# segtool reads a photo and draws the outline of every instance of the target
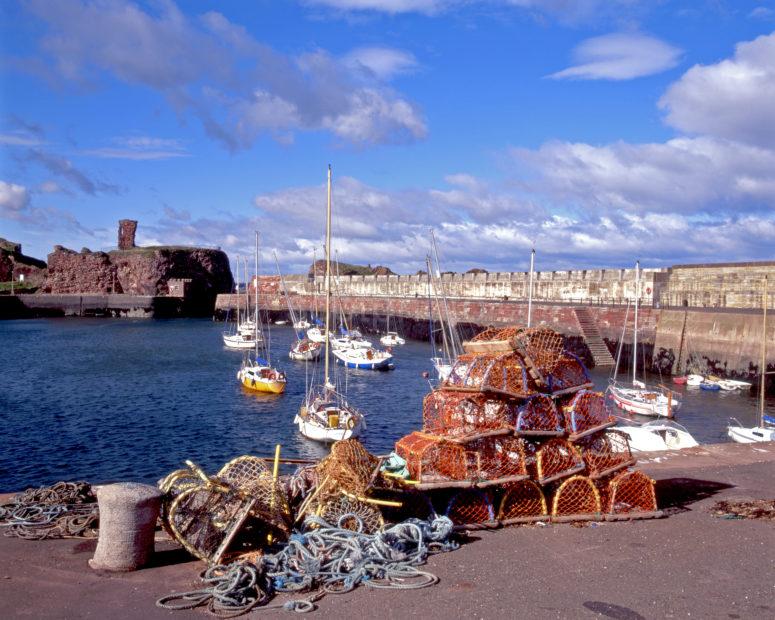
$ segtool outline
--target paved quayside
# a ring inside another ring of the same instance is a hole
[[[426,568],[441,578],[439,585],[418,591],[375,591],[362,587],[350,594],[326,597],[318,603],[321,617],[354,618],[449,618],[465,617],[488,618],[615,618],[621,620],[680,617],[741,618],[775,617],[774,576],[775,522],[763,520],[728,520],[712,516],[709,509],[720,499],[775,499],[775,446],[720,444],[678,452],[641,455],[640,467],[658,481],[659,505],[670,514],[666,519],[613,523],[521,527],[473,533],[460,550],[431,557]],[[156,567],[126,574],[97,574],[87,566],[97,541],[59,540],[36,542],[0,537],[0,590],[5,618],[203,618],[203,611],[170,612],[155,607],[155,600],[166,594],[198,587],[197,576],[204,564],[193,560],[166,539],[157,543]],[[289,612],[266,612],[291,617]]]

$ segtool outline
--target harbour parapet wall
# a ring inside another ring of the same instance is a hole
[[[185,297],[131,295],[127,294],[25,294],[16,295],[0,296],[0,319],[69,316],[95,316],[141,318],[167,318],[192,314]]]

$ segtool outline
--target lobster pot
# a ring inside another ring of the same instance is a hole
[[[615,424],[615,420],[607,411],[604,393],[582,390],[576,393],[566,411],[565,418],[568,432],[574,440],[591,434]]]
[[[489,398],[483,394],[437,390],[428,394],[423,401],[423,431],[427,433],[456,437],[505,428],[513,426],[516,406],[508,401]]]
[[[367,451],[357,439],[348,439],[335,442],[332,446],[330,454],[318,463],[316,467],[319,481],[327,480],[326,485],[328,492],[333,493],[342,490],[352,494],[359,495],[364,494],[379,464],[379,460]]]
[[[396,453],[405,460],[412,478],[421,482],[439,482],[445,480],[464,480],[467,476],[466,456],[464,448],[460,445],[449,442],[446,438],[415,432],[404,437],[397,442],[395,448]]]
[[[540,394],[530,397],[527,401],[518,411],[515,430],[520,435],[551,436],[564,434],[564,427],[562,417],[553,400],[546,395]]]
[[[640,471],[624,471],[615,476],[608,485],[608,502],[604,509],[611,514],[651,513],[657,511],[657,505],[654,481]]]
[[[495,521],[495,516],[493,506],[489,494],[478,489],[465,489],[453,495],[449,502],[446,511],[446,515],[456,526],[482,524]]]
[[[386,523],[399,523],[411,518],[427,520],[435,515],[435,510],[430,499],[429,494],[411,489],[375,489],[370,495],[378,499],[398,502],[401,506],[381,506],[380,509]]]
[[[496,391],[516,397],[523,398],[533,394],[536,390],[534,381],[530,378],[518,354],[513,352],[502,354],[481,354],[477,355],[469,354],[460,355],[453,366],[449,376],[443,385],[445,387],[483,391]]]
[[[278,480],[275,480],[263,459],[254,456],[244,455],[227,462],[217,473],[217,478],[252,500],[251,515],[259,518],[271,527],[279,529],[287,534],[290,530],[291,520],[291,513],[286,493]]]
[[[551,392],[556,392],[570,390],[584,386],[592,382],[585,367],[578,357],[568,352],[564,352],[553,369],[548,375],[547,380]]]
[[[585,476],[577,475],[563,481],[557,488],[552,498],[552,517],[558,517],[595,515],[601,511],[600,495],[592,480]]]
[[[564,339],[562,335],[548,328],[531,328],[508,327],[504,328],[490,328],[479,334],[463,345],[471,353],[481,352],[487,350],[517,350],[528,363],[543,373],[551,372],[563,352]]]
[[[564,477],[570,476],[583,470],[585,466],[580,453],[566,440],[558,438],[552,438],[538,447],[535,453],[535,476],[540,484],[546,484]]]
[[[327,523],[335,527],[368,534],[373,533],[384,525],[384,520],[378,508],[364,501],[341,495],[329,499],[318,507],[317,515]]]
[[[530,480],[523,480],[506,486],[498,511],[498,520],[504,522],[517,522],[521,520],[528,521],[548,515],[547,503],[543,492],[538,484]]]
[[[465,450],[468,469],[468,478],[477,479],[481,481],[504,482],[504,478],[523,477],[527,475],[525,456],[523,445],[524,440],[511,436],[501,437],[486,437],[466,443]]]
[[[630,451],[629,445],[626,435],[618,431],[609,430],[586,438],[580,441],[576,446],[581,450],[581,454],[589,475],[593,479],[602,478],[627,467],[635,463]]]

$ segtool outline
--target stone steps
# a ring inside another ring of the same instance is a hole
[[[615,361],[610,352],[602,337],[598,327],[594,319],[586,307],[575,307],[574,311],[577,321],[586,343],[595,362],[595,366],[613,366]]]

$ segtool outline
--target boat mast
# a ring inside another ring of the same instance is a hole
[[[240,322],[241,302],[241,298],[240,289],[241,285],[239,277],[240,263],[240,255],[236,255],[236,285],[237,299],[236,318],[237,316],[236,329],[237,333],[239,333]]]
[[[316,249],[317,248],[313,247],[313,296],[314,318],[319,321],[318,301],[317,294],[317,284],[316,279],[317,275],[316,260]]]
[[[326,296],[325,319],[325,381],[324,385],[327,389],[330,385],[329,378],[329,345],[330,295],[330,256],[331,234],[331,187],[332,177],[331,166],[330,163],[328,167],[327,188],[327,204],[326,227],[326,271],[325,280]]]
[[[529,278],[528,299],[528,308],[527,327],[531,328],[532,308],[533,280],[534,274],[534,266],[535,250],[533,247],[531,251],[530,268]]]
[[[766,331],[767,319],[768,283],[766,275],[763,282],[763,328],[761,352],[760,373],[760,400],[759,404],[760,414],[760,428],[764,428],[765,383],[766,375],[766,341],[767,335]]]
[[[258,243],[259,235],[258,231],[254,231],[255,237],[255,248],[254,267],[255,271],[254,282],[254,322],[255,334],[254,338],[255,342],[255,352],[256,362],[257,364],[258,352],[259,317],[258,304]],[[265,346],[265,351],[268,363],[271,364],[269,348]]]
[[[638,343],[637,339],[638,333],[638,313],[640,289],[640,278],[639,261],[636,261],[635,272],[636,281],[635,288],[634,324],[633,345],[633,357],[632,380],[634,385],[636,380],[637,360],[637,347]]]
[[[430,231],[432,242],[432,246],[435,257],[437,277],[439,282],[439,287],[447,321],[447,328],[449,331],[449,338],[451,349],[451,353],[450,360],[454,360],[459,354],[459,348],[457,344],[456,329],[453,325],[447,302],[447,297],[440,269],[440,263],[437,245],[436,243],[434,230],[431,227]],[[442,322],[442,328],[444,327]]]

